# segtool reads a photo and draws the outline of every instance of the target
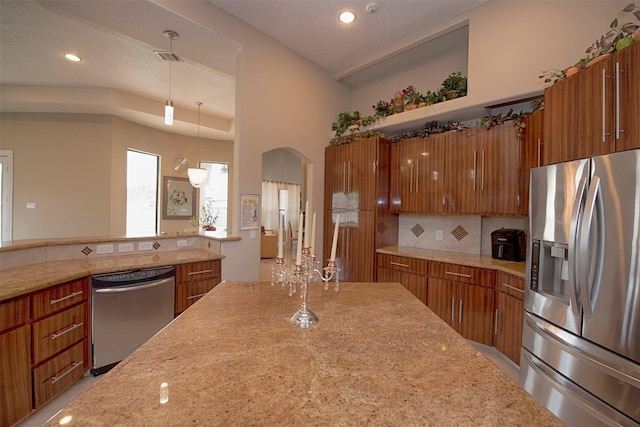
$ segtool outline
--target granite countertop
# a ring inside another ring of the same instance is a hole
[[[496,270],[511,274],[523,278],[525,277],[526,267],[526,262],[517,262],[498,260],[486,255],[468,254],[464,253],[425,249],[406,246],[392,246],[378,249],[378,253],[416,258],[423,259],[431,261],[444,262]]]
[[[1,280],[0,293],[0,301],[6,300],[43,289],[57,284],[91,275],[134,269],[179,264],[216,259],[222,259],[222,255],[204,250],[194,249],[169,251],[149,253],[132,254],[50,262],[32,264],[0,271]]]
[[[47,425],[56,426],[65,421],[67,426],[159,425],[421,425],[562,425],[552,414],[398,283],[341,283],[339,292],[323,292],[320,284],[310,284],[308,304],[321,320],[309,330],[290,326],[288,319],[300,306],[300,298],[287,296],[288,289],[262,282],[223,282],[61,410]]]

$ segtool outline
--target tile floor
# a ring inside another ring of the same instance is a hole
[[[100,377],[94,377],[87,373],[84,377],[67,390],[40,409],[33,413],[18,425],[21,427],[32,427],[41,426],[72,400],[80,393],[100,379]],[[473,345],[488,358],[509,377],[518,382],[519,371],[518,366],[501,354],[495,348],[469,341]],[[271,270],[274,259],[262,259],[260,265],[260,280],[265,281],[270,280]]]

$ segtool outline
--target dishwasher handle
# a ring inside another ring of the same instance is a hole
[[[136,285],[132,286],[115,287],[105,288],[94,288],[95,293],[116,293],[136,291],[160,286],[165,285],[169,283],[174,283],[175,279],[172,277],[164,279]]]

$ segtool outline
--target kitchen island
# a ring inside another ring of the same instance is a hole
[[[290,326],[288,319],[300,306],[300,298],[287,296],[288,289],[262,282],[227,282],[219,285],[63,409],[47,425],[164,425],[355,425],[364,423],[374,425],[561,425],[557,419],[398,283],[341,283],[339,292],[322,290],[320,284],[309,285],[308,305],[320,318],[319,323],[308,330]]]

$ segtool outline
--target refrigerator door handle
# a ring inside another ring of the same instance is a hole
[[[580,238],[578,232],[582,216],[581,214],[583,205],[583,200],[587,185],[587,178],[583,177],[579,183],[572,211],[570,229],[570,234],[568,256],[568,262],[569,266],[568,273],[570,296],[570,303],[573,313],[577,316],[581,314],[580,294],[577,282],[577,271],[580,264],[578,250]]]
[[[580,287],[580,292],[583,296],[583,303],[585,316],[591,317],[593,312],[591,298],[591,294],[599,288],[602,271],[604,255],[603,234],[604,233],[602,196],[598,197],[600,194],[600,178],[595,174],[591,180],[587,196],[583,218],[579,234],[580,236],[579,242],[578,255],[582,260],[586,260],[579,272],[578,282]],[[598,240],[595,245],[590,245],[590,237],[594,220],[594,211],[598,211],[596,213]],[[597,251],[595,265],[591,265],[591,250]]]

